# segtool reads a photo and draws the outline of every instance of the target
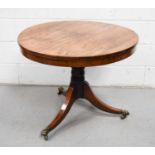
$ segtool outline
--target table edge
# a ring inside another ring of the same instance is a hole
[[[117,52],[105,55],[92,56],[82,57],[69,57],[55,56],[51,56],[35,52],[31,51],[27,49],[26,49],[19,44],[22,54],[27,58],[40,63],[50,65],[66,67],[87,67],[103,65],[113,63],[124,59],[129,57],[130,56],[135,52],[136,46],[137,44],[133,45],[135,46],[130,47],[127,49]]]

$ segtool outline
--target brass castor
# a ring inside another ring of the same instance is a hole
[[[121,117],[121,119],[125,119],[129,114],[129,112],[125,110],[122,112],[120,119]]]
[[[58,89],[58,93],[56,94],[60,95],[65,94],[65,91],[63,87],[59,87]]]
[[[47,142],[48,139],[48,135],[49,131],[47,127],[46,129],[42,130],[41,135],[41,137],[42,135]]]

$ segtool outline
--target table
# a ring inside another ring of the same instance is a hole
[[[119,114],[123,120],[129,113],[128,111],[112,107],[112,106],[105,103],[96,97],[85,78],[84,73],[84,68],[94,66],[109,64],[126,58],[133,54],[135,50],[136,45],[138,41],[138,37],[135,32],[127,28],[116,25],[106,23],[89,21],[55,21],[41,24],[28,28],[19,34],[18,43],[21,49],[22,54],[29,59],[45,64],[52,65],[67,67],[71,67],[71,80],[68,89],[64,90],[62,87],[58,88],[58,94],[61,94],[65,96],[64,104],[63,102],[60,110],[54,119],[41,133],[45,140],[48,140],[48,136],[49,132],[59,125],[65,117],[71,108],[75,100],[82,98],[87,99],[92,104],[96,107],[103,111],[115,114]]]

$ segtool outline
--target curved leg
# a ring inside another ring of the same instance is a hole
[[[61,109],[54,119],[41,133],[42,136],[44,136],[44,139],[47,140],[48,140],[48,133],[52,130],[58,125],[60,124],[58,123],[62,123],[61,122],[65,117],[69,111],[74,101],[73,90],[74,92],[73,88],[69,87],[68,91],[66,93],[65,101],[63,105],[62,104]]]
[[[92,91],[88,83],[86,81],[84,84],[84,98],[85,98],[93,104],[93,105],[101,110],[111,113],[117,114],[121,114],[121,119],[127,118],[125,117],[130,114],[129,113],[129,112],[125,110],[120,109],[112,107],[113,106],[108,105],[97,98]]]

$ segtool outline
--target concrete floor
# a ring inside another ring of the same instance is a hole
[[[155,89],[139,89],[107,88],[93,88],[94,92],[102,99],[106,102],[116,107],[124,108],[129,110],[131,114],[127,119],[121,120],[118,116],[106,113],[96,109],[88,102],[84,100],[80,100],[76,101],[67,117],[54,131],[50,133],[49,141],[44,141],[42,137],[40,137],[40,132],[53,118],[59,109],[63,100],[63,96],[57,96],[57,87],[33,86],[0,86],[0,146],[95,146],[155,146]]]

